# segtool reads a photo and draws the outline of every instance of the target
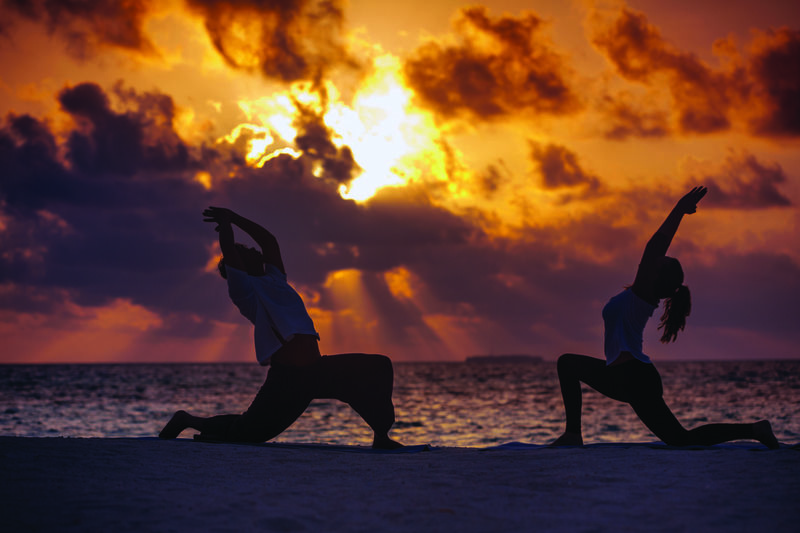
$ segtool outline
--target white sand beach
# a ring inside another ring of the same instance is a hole
[[[365,449],[316,446],[256,446],[194,442],[190,440],[46,438],[0,437],[0,513],[3,531],[284,531],[482,532],[487,531],[750,531],[797,532],[800,516],[800,451],[787,447],[775,451],[744,443],[705,449],[676,449],[638,444],[555,449],[540,447],[513,447],[488,450],[473,448],[436,448],[416,453],[374,453]]]

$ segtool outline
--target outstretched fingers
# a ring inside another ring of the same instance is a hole
[[[705,186],[699,186],[692,189],[691,193],[696,204],[698,202],[707,194],[708,190]]]
[[[697,208],[697,203],[705,196],[708,190],[705,186],[696,186],[692,190],[679,200],[678,205],[681,211],[686,214],[692,214],[696,212]]]

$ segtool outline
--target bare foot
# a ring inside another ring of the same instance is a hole
[[[396,449],[405,446],[400,443],[391,439],[387,436],[380,437],[380,438],[376,436],[373,441],[372,448],[375,449]]]
[[[754,435],[757,440],[766,446],[771,449],[778,449],[780,445],[775,436],[768,420],[763,420],[753,424]]]
[[[549,446],[553,447],[558,446],[583,446],[582,436],[580,433],[564,432],[562,435],[549,445]]]
[[[159,434],[159,438],[164,439],[174,439],[184,430],[189,427],[189,421],[191,417],[186,411],[180,410],[174,414],[170,420],[164,427]]]

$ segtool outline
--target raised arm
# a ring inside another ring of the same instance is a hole
[[[684,215],[696,213],[697,203],[707,194],[707,188],[700,186],[694,188],[679,200],[662,224],[648,242],[646,246],[638,268],[636,277],[632,288],[637,295],[648,302],[657,302],[658,298],[655,294],[655,283],[658,276],[662,258],[666,255],[667,251]]]
[[[281,272],[285,272],[277,240],[273,234],[258,224],[236,213],[229,209],[211,206],[204,211],[205,221],[215,222],[219,225],[220,239],[220,246],[226,262],[235,268],[241,268],[227,260],[229,252],[233,260],[237,262],[238,254],[235,248],[232,225],[235,225],[250,235],[260,248],[265,263],[275,265]],[[242,263],[241,258],[238,263]]]
[[[246,270],[244,260],[239,253],[235,245],[235,240],[231,220],[232,211],[225,209],[211,207],[203,211],[204,221],[217,224],[215,229],[219,235],[219,243],[225,264],[240,270]]]

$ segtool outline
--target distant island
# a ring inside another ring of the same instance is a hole
[[[465,360],[466,363],[530,363],[541,362],[543,359],[539,356],[523,354],[508,354],[504,355],[482,355],[468,356]]]

